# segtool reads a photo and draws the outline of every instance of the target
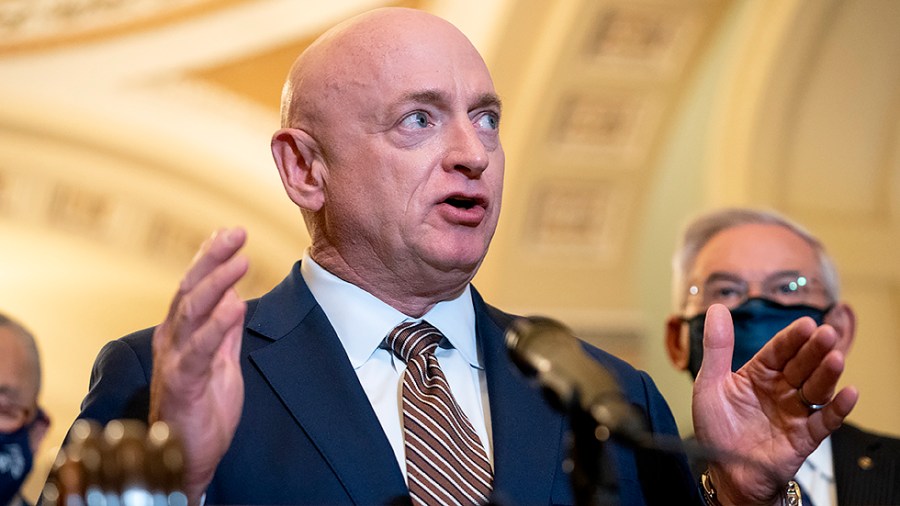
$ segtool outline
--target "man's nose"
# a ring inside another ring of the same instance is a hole
[[[455,170],[465,173],[468,177],[476,178],[487,169],[489,161],[487,149],[474,126],[469,120],[454,122],[449,127],[446,152],[444,159],[444,169],[450,171]]]
[[[744,300],[752,298],[757,298],[765,296],[765,291],[761,283],[748,283],[747,287],[747,291],[745,295]]]

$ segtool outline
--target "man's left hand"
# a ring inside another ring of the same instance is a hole
[[[712,305],[707,312],[703,346],[704,359],[694,385],[692,408],[695,432],[698,442],[743,458],[710,465],[710,473],[721,504],[778,504],[785,487],[805,460],[829,434],[838,428],[857,402],[858,392],[854,387],[845,387],[835,395],[838,380],[844,368],[844,354],[836,348],[838,335],[830,325],[817,326],[811,318],[798,319],[773,337],[751,360],[735,373],[731,371],[734,332],[730,312],[723,305]],[[815,410],[806,403],[816,403]]]

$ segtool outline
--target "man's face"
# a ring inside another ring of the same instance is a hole
[[[766,224],[748,224],[729,228],[715,235],[700,251],[688,277],[690,287],[684,314],[690,316],[702,313],[713,303],[723,303],[732,310],[748,298],[759,297],[775,301],[785,305],[801,304],[822,308],[831,304],[824,285],[816,254],[812,247],[803,239],[784,227]]]
[[[324,93],[322,127],[316,131],[327,164],[323,228],[328,240],[343,255],[357,255],[347,263],[381,271],[375,275],[418,277],[426,266],[431,272],[474,273],[484,256],[499,219],[505,156],[499,138],[500,107],[488,70],[474,48],[459,34],[440,25],[424,30],[413,28],[390,37],[375,34],[370,47],[334,61],[332,71],[335,77]]]
[[[0,325],[0,432],[13,432],[18,429],[28,421],[36,408],[35,403],[37,392],[37,386],[34,380],[35,373],[31,358],[26,351],[18,335],[12,329]]]
[[[731,310],[734,323],[734,350],[732,368],[736,369],[751,359],[766,342],[779,331],[801,316],[811,317],[818,322],[830,324],[838,333],[838,349],[848,352],[855,336],[855,316],[849,305],[833,300],[826,290],[816,252],[804,239],[782,226],[766,224],[745,224],[726,229],[713,236],[700,250],[687,277],[689,287],[682,313],[670,316],[667,322],[665,342],[670,359],[677,368],[697,374],[702,356],[703,323],[706,310],[714,303],[723,304]]]

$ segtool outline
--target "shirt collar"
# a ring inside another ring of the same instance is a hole
[[[451,347],[455,348],[472,367],[483,369],[477,350],[475,328],[475,318],[470,285],[456,298],[439,302],[421,318],[412,318],[395,309],[361,288],[337,277],[315,262],[306,250],[303,256],[300,267],[301,275],[318,303],[322,308],[336,332],[354,368],[360,368],[380,346],[384,339],[395,326],[404,321],[426,320],[441,331]]]

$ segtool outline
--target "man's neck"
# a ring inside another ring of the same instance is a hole
[[[381,269],[355,268],[333,249],[311,249],[308,254],[318,265],[335,276],[368,292],[380,300],[408,316],[418,318],[425,314],[439,302],[456,298],[464,291],[473,275],[465,273],[441,273],[441,275],[428,275],[425,271],[413,273],[394,272],[386,268]]]

